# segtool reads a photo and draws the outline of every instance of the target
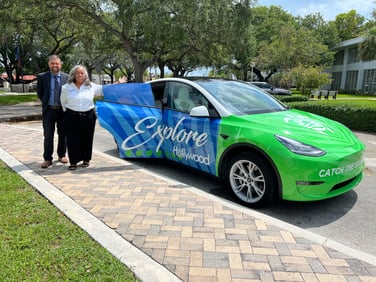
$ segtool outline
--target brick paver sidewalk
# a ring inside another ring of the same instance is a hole
[[[42,150],[42,132],[6,124],[0,123],[0,147],[39,174],[120,235],[184,281],[338,281],[376,281],[376,266],[342,253],[310,240],[297,232],[293,232],[228,205],[187,188],[183,185],[175,185],[125,161],[118,160],[94,153],[90,168],[79,168],[75,171],[68,171],[66,166],[54,163],[52,167],[46,170],[40,169]]]

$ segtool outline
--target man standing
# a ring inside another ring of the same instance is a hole
[[[68,74],[61,72],[62,61],[57,55],[51,55],[49,58],[48,65],[50,70],[44,73],[38,74],[37,79],[37,94],[42,103],[42,113],[44,136],[44,151],[43,155],[44,161],[41,166],[41,168],[47,168],[52,165],[54,144],[54,139],[55,127],[57,128],[58,138],[57,153],[59,162],[63,163],[67,163],[68,161],[66,157],[66,137],[63,131],[63,127],[62,123],[63,119],[63,112],[60,101],[61,86],[67,82],[68,78]]]

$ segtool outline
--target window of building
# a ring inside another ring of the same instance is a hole
[[[358,47],[352,47],[354,48],[350,48],[348,52],[349,52],[348,55],[348,62],[347,62],[348,64],[355,63],[360,61],[358,54]]]
[[[350,91],[354,91],[358,88],[355,87],[357,86],[358,74],[359,71],[357,70],[355,71],[347,71],[346,73],[345,90]]]
[[[334,65],[343,65],[344,61],[344,50],[339,50],[341,51],[336,52],[335,56]]]
[[[372,94],[376,94],[376,69],[369,69],[364,71],[362,86],[362,91],[365,93]]]
[[[341,86],[342,72],[333,72],[332,74],[332,78],[331,89],[334,90],[339,90]]]

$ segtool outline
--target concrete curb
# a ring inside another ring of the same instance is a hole
[[[146,282],[163,281],[182,281],[158,263],[125,240],[118,234],[75,202],[69,197],[32,170],[20,162],[0,148],[0,158],[13,170],[17,173],[74,222],[89,234],[95,240],[131,269],[139,279]]]

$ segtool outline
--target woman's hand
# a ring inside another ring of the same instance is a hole
[[[118,82],[121,83],[127,83],[128,82],[128,78],[125,76],[123,76],[119,78]]]

